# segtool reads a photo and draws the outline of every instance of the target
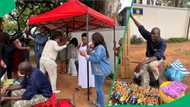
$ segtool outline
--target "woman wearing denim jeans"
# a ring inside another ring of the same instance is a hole
[[[103,37],[100,33],[97,32],[92,35],[92,41],[94,52],[80,52],[81,55],[87,57],[85,58],[91,62],[92,72],[95,76],[95,84],[97,96],[97,103],[98,107],[104,107],[104,93],[103,89],[104,81],[107,75],[108,76],[111,72],[112,68],[109,60],[109,56],[107,48]]]

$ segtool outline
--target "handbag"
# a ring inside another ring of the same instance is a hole
[[[110,75],[112,73],[112,69],[111,62],[109,59],[102,59],[100,63],[101,67],[100,65],[101,72],[102,71],[106,77]]]

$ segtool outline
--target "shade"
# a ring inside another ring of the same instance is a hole
[[[31,25],[44,25],[48,27],[50,29],[56,29],[62,31],[66,31],[70,32],[77,31],[86,30],[86,20],[87,14],[89,17],[89,30],[100,28],[114,27],[115,23],[114,23],[113,19],[110,18],[90,8],[79,1],[77,0],[71,0],[58,7],[45,13],[41,14],[37,16],[31,16],[28,21],[28,24]]]

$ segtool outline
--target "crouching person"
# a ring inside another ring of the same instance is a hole
[[[31,64],[28,62],[23,62],[19,65],[18,70],[19,68],[19,73],[25,77],[20,85],[21,86],[11,87],[6,90],[8,91],[12,91],[11,97],[1,97],[0,101],[12,101],[12,107],[30,107],[35,105],[36,104],[44,102],[49,98],[52,96],[52,91],[50,83],[47,76],[42,73],[39,69],[33,68]]]
[[[145,29],[145,27],[138,22],[132,15],[131,17],[135,24],[137,26],[140,33],[147,42],[146,53],[146,59],[139,64],[137,68],[138,69],[140,69],[138,73],[137,71],[135,74],[137,79],[139,76],[141,81],[141,86],[153,86],[158,87],[159,85],[159,83],[160,75],[164,75],[163,74],[160,69],[163,63],[163,61],[165,58],[166,43],[161,37],[160,35],[161,33],[160,29],[158,27],[154,27],[149,33],[149,31]]]

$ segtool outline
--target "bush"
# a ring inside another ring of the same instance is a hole
[[[166,41],[169,43],[179,43],[189,41],[185,38],[170,38]]]
[[[132,45],[133,44],[142,44],[144,42],[143,38],[139,37],[138,37],[135,35],[133,35],[130,41]]]

